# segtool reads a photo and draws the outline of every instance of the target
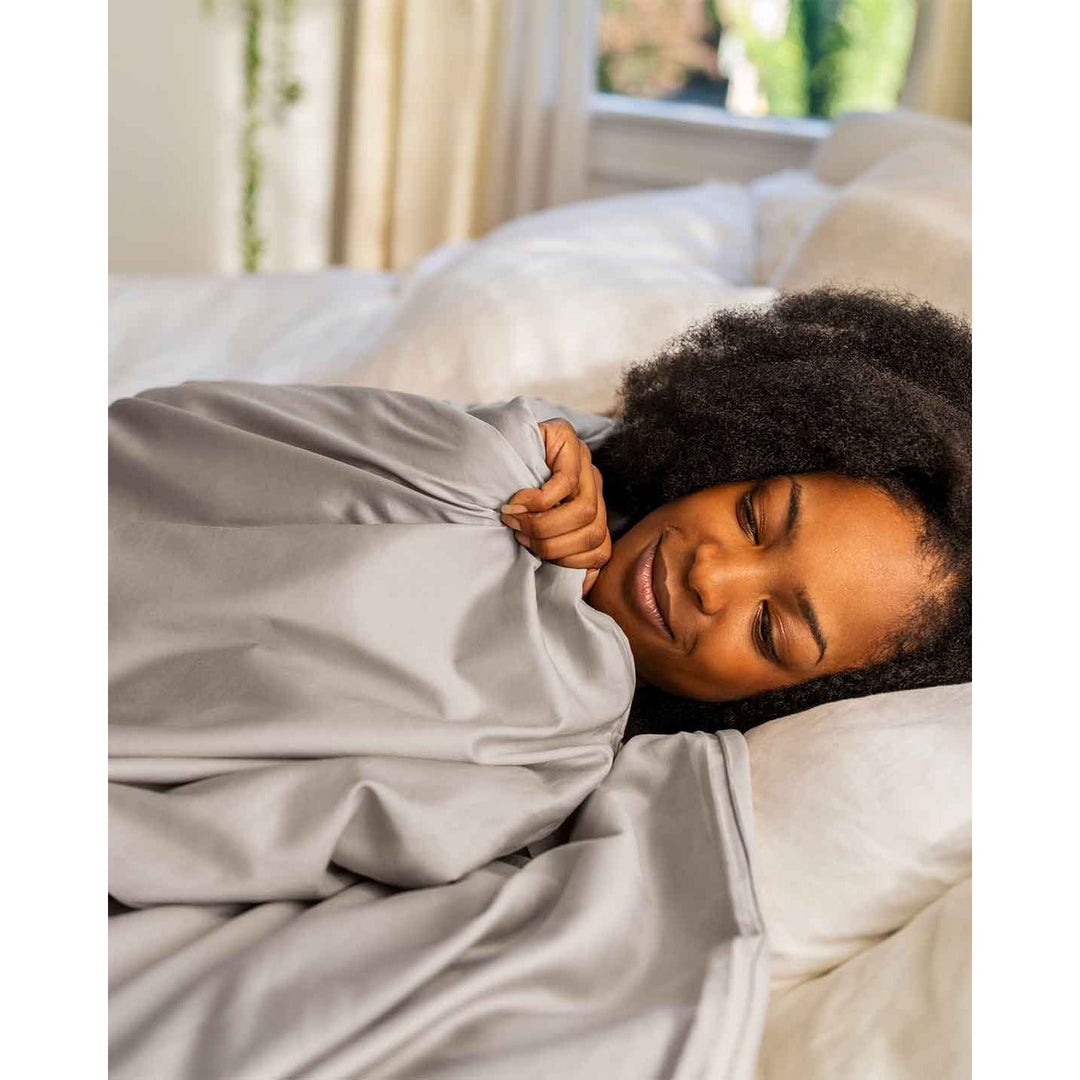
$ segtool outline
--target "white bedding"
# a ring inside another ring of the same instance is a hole
[[[840,124],[819,155],[815,171],[767,177],[750,186],[713,184],[583,204],[513,222],[483,240],[439,251],[405,277],[345,270],[241,279],[196,276],[114,277],[110,287],[110,398],[192,377],[379,385],[465,401],[508,399],[524,392],[599,412],[612,406],[619,370],[718,305],[767,302],[778,289],[840,279],[909,287],[946,307],[965,309],[971,238],[962,159],[971,137],[960,128],[908,115],[895,118],[855,117]],[[967,696],[956,692],[932,695],[937,711],[902,716],[914,699],[849,704],[806,726],[784,719],[750,734],[754,781],[766,921],[778,929],[773,998],[759,1065],[759,1080],[809,1080],[864,1077],[880,1080],[957,1080],[970,1074],[968,970],[970,963],[970,806],[964,786],[942,787],[971,768]],[[848,876],[833,889],[828,871],[837,849],[858,868],[860,845],[895,877],[888,896]],[[828,784],[830,768],[846,781],[816,804],[784,781],[799,753],[829,754],[815,760],[817,783]],[[921,250],[913,241],[936,214],[945,223],[932,264],[920,265]],[[911,793],[921,791],[925,820],[882,834],[874,822],[911,811]],[[925,782],[927,723],[935,730],[934,785]],[[783,863],[795,820],[803,829],[798,862]],[[806,893],[796,892],[797,865],[809,872],[819,869]],[[874,776],[887,774],[894,798],[884,800]],[[927,828],[934,823],[950,832],[937,849]],[[837,814],[860,826],[837,836]],[[873,710],[892,719],[879,730]]]
[[[335,268],[318,272],[233,276],[211,274],[111,275],[109,286],[109,401],[155,386],[165,386],[192,379],[238,379],[271,382],[335,383],[352,374],[368,340],[395,308],[397,280],[394,274]]]
[[[526,394],[598,412],[610,409],[622,367],[646,356],[689,323],[724,305],[768,303],[777,290],[755,283],[755,209],[748,190],[739,185],[712,183],[669,192],[647,193],[560,208],[509,223],[478,242],[446,246],[403,275],[341,269],[241,278],[208,275],[112,276],[110,291],[110,400],[143,389],[195,378],[367,385],[465,401],[495,401]]]

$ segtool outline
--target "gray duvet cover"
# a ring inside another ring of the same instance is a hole
[[[766,997],[765,952],[750,865],[748,773],[742,736],[700,734],[633,740],[615,759],[634,686],[633,657],[618,625],[580,600],[583,573],[544,563],[519,546],[497,516],[508,495],[548,477],[537,419],[564,412],[530,398],[482,408],[364,388],[280,387],[195,383],[116,402],[110,413],[110,894],[131,910],[110,919],[111,1060],[114,1077],[242,1078],[391,1076],[522,1077],[750,1076]],[[560,828],[557,844],[531,860],[511,854]],[[575,425],[601,432],[605,421],[574,414]]]

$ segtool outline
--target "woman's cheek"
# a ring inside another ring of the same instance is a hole
[[[702,642],[695,649],[692,657],[688,657],[683,673],[684,693],[699,700],[710,701],[729,701],[745,697],[764,689],[769,676],[736,642],[716,636],[705,648]]]

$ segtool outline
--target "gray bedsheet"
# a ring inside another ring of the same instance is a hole
[[[620,752],[613,769],[577,814],[568,841],[519,866],[498,860],[452,884],[399,892],[363,882],[319,903],[280,901],[242,908],[169,905],[120,915],[111,919],[111,1063],[113,1080],[344,1080],[354,1077],[493,1080],[751,1080],[767,1001],[767,955],[749,862],[750,799],[747,754],[741,734],[638,736]]]
[[[498,507],[516,490],[547,478],[542,438],[526,399],[471,411],[447,402],[377,390],[194,383],[118,401],[110,410],[110,893],[125,904],[309,899],[333,894],[356,874],[403,887],[446,882],[544,836],[561,823],[607,773],[620,740],[635,682],[630,646],[614,621],[581,601],[582,572],[543,562],[518,545],[498,519]]]
[[[514,491],[548,477],[537,419],[560,411],[532,398],[477,408],[382,390],[193,383],[116,402],[110,412],[110,894],[133,910],[110,919],[111,1066],[114,1077],[219,1080],[352,1076],[559,1077],[749,1076],[765,1003],[765,954],[749,859],[749,781],[741,735],[634,739],[615,760],[635,683],[632,657],[621,629],[579,597],[584,574],[537,560],[498,522],[498,507]],[[512,853],[559,830],[558,845],[529,861]],[[601,433],[604,423],[579,414],[574,423]]]

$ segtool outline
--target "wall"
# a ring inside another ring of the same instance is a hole
[[[109,0],[109,259],[111,272],[236,270],[241,266],[239,239],[240,173],[238,162],[240,122],[242,39],[239,0],[215,0],[213,16],[203,15],[203,0]],[[264,269],[315,269],[329,260],[334,156],[338,107],[342,8],[340,0],[302,0],[296,28],[296,66],[306,91],[300,103],[287,113],[287,128],[264,127],[266,166],[262,212],[267,245]],[[263,48],[270,62],[270,34]]]
[[[114,272],[208,271],[234,272],[241,268],[239,236],[242,27],[239,0],[215,0],[213,16],[203,15],[203,0],[109,0],[109,204],[110,270]],[[819,122],[745,121],[694,105],[667,106],[597,95],[591,120],[587,194],[593,197],[717,178],[739,180],[807,163],[826,127]],[[300,104],[288,111],[286,126],[263,128],[265,167],[261,213],[267,247],[264,270],[312,270],[331,263],[336,148],[338,139],[341,60],[348,19],[358,0],[303,0],[297,5],[296,68],[305,90]],[[263,44],[268,65],[273,61],[270,33]]]

